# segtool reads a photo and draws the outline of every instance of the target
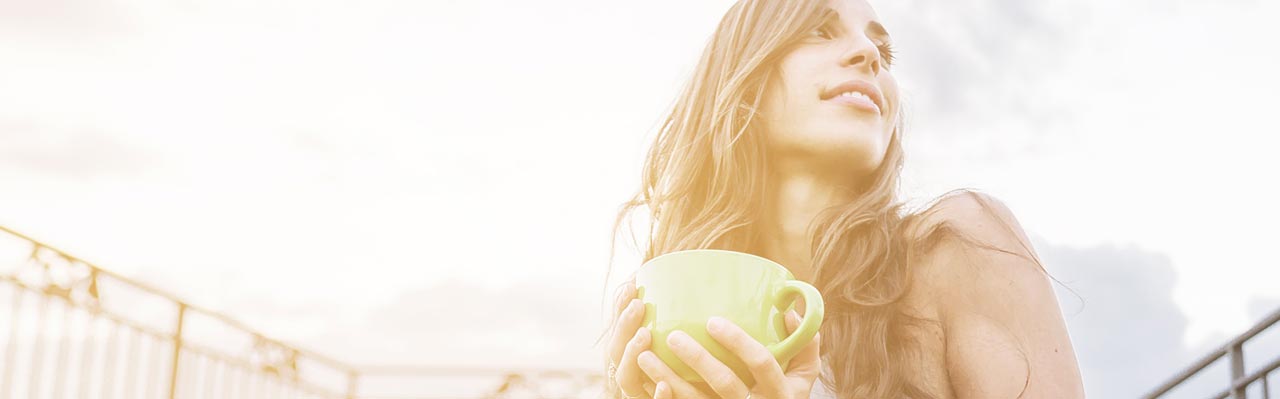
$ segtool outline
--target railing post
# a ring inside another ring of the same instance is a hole
[[[14,372],[14,360],[20,334],[19,326],[21,306],[23,297],[23,288],[14,284],[13,290],[12,315],[12,322],[6,348],[5,363],[4,367],[5,373],[2,381],[0,379],[0,398],[7,399],[11,398],[11,391],[14,390],[12,383]]]
[[[184,323],[184,319],[187,307],[185,303],[178,302],[178,311],[175,332],[173,337],[174,341],[169,384],[169,394],[168,398],[172,399],[176,398],[178,372],[179,370],[180,352],[182,348],[182,335]]]
[[[1232,345],[1229,355],[1231,366],[1231,385],[1234,386],[1237,381],[1244,377],[1244,369],[1243,340]],[[1231,396],[1234,399],[1246,399],[1246,392],[1247,384],[1240,386],[1232,389]]]
[[[1266,375],[1264,375],[1261,379],[1262,383],[1263,395],[1263,399],[1270,399],[1270,395],[1269,388],[1268,379]]]

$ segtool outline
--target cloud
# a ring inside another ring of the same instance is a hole
[[[952,169],[963,176],[975,174],[974,168],[986,163],[1059,153],[1064,146],[1054,140],[1058,136],[1072,137],[1079,114],[1074,110],[1075,100],[1059,86],[1070,79],[1072,61],[1087,38],[1077,32],[1090,21],[1090,4],[1071,1],[970,0],[955,2],[938,0],[876,1],[877,12],[893,36],[898,62],[892,69],[901,86],[907,119],[906,142],[915,162],[929,169]],[[974,166],[954,169],[956,162]]]
[[[1133,246],[1102,245],[1090,247],[1071,247],[1052,244],[1039,237],[1034,237],[1035,247],[1050,274],[1062,284],[1054,284],[1082,371],[1088,396],[1103,398],[1139,397],[1161,385],[1199,359],[1230,341],[1235,335],[1216,334],[1200,344],[1190,347],[1183,343],[1189,319],[1174,301],[1173,288],[1179,277],[1167,255]],[[1227,361],[1219,361],[1171,391],[1169,397],[1204,397],[1226,389]],[[1280,327],[1263,333],[1244,347],[1248,373],[1280,355]],[[1260,297],[1251,302],[1249,312],[1255,321],[1280,307],[1280,298]]]
[[[1248,313],[1251,320],[1259,321],[1275,312],[1280,311],[1280,296],[1274,297],[1265,297],[1259,296],[1251,300],[1248,306]]]
[[[0,1],[0,31],[8,30],[21,32],[26,36],[33,34],[48,37],[56,37],[78,39],[86,39],[105,34],[121,33],[130,30],[135,22],[129,10],[121,4],[111,1],[81,0],[47,0],[27,1]]]
[[[1280,309],[1280,297],[1266,296],[1254,296],[1249,302],[1246,310],[1249,316],[1249,325],[1238,330],[1233,330],[1229,333],[1215,332],[1189,346],[1187,360],[1178,365],[1177,370],[1180,372],[1211,353],[1219,350],[1268,316]],[[1227,389],[1230,373],[1228,357],[1224,356],[1213,363],[1172,390],[1166,397],[1175,398],[1200,398],[1214,396]],[[1253,337],[1244,344],[1243,351],[1246,375],[1257,371],[1266,364],[1280,357],[1280,325],[1273,325]],[[1259,387],[1260,383],[1256,382],[1250,388],[1250,395],[1260,395]],[[1274,382],[1275,373],[1271,377]]]
[[[1189,355],[1181,344],[1189,321],[1174,302],[1172,292],[1177,277],[1168,256],[1130,246],[1105,245],[1085,248],[1060,247],[1039,239],[1035,246],[1050,274],[1067,286],[1055,285],[1081,368],[1088,396],[1103,398],[1137,397],[1162,383],[1189,363]]]
[[[599,351],[592,345],[601,330],[599,281],[567,272],[548,272],[561,278],[536,278],[521,280],[505,287],[472,279],[446,278],[431,284],[404,291],[389,302],[364,312],[357,324],[336,328],[330,336],[318,338],[329,343],[323,347],[338,351],[333,354],[357,364],[401,364],[527,366],[571,368],[592,367]],[[343,341],[344,335],[354,340]]]
[[[361,381],[362,392],[395,392],[398,396],[415,392],[426,395],[474,397],[496,389],[502,382],[504,368],[581,370],[594,368],[601,352],[593,344],[601,330],[599,281],[565,272],[548,271],[543,277],[523,280],[508,286],[499,286],[471,279],[450,278],[403,292],[386,304],[358,312],[352,322],[319,329],[322,333],[297,340],[305,347],[320,349],[325,354],[357,366],[375,365],[380,366],[410,365],[454,369],[493,369],[494,375],[463,376],[437,373],[425,373],[405,378],[385,377],[375,373]],[[535,376],[541,385],[564,384],[552,376]],[[331,315],[321,319],[331,321],[339,318]]]
[[[141,172],[151,165],[154,159],[143,151],[122,141],[117,137],[92,127],[62,126],[25,121],[6,120],[0,119],[0,142],[5,143],[0,149],[0,164],[42,174],[81,179],[104,175],[131,174]]]
[[[895,48],[900,49],[901,75],[915,84],[908,87],[911,101],[932,117],[971,117],[976,113],[989,117],[1006,114],[1012,109],[1023,116],[1033,116],[1050,110],[1036,108],[1048,105],[1035,89],[1043,76],[1058,67],[1062,58],[1067,56],[1080,37],[1071,34],[1071,26],[1081,23],[1086,5],[1079,2],[1025,2],[1012,0],[962,1],[917,0],[905,2],[881,2],[880,11],[895,39]]]

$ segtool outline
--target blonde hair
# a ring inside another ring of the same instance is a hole
[[[694,73],[661,126],[644,164],[641,190],[621,206],[613,230],[614,239],[627,216],[643,206],[649,210],[648,241],[642,261],[673,251],[710,248],[756,253],[762,243],[756,219],[767,209],[765,138],[755,122],[766,85],[778,76],[777,63],[802,35],[817,27],[832,11],[820,0],[742,0],[733,5],[723,17],[702,54]],[[852,202],[832,207],[819,214],[810,227],[815,285],[823,294],[826,310],[821,351],[827,372],[821,381],[841,398],[933,397],[908,377],[914,374],[906,360],[919,348],[906,329],[932,322],[903,312],[902,299],[910,287],[912,259],[950,235],[975,244],[944,222],[925,223],[931,210],[906,214],[896,192],[904,159],[901,138],[903,115],[900,110],[883,162],[855,188],[860,195]],[[980,195],[973,195],[990,213],[991,205]],[[979,243],[984,248],[1014,253]]]

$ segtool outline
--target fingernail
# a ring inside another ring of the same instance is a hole
[[[640,327],[637,331],[637,335],[639,335],[639,340],[643,343],[647,343],[651,337],[649,329],[646,327]]]
[[[709,319],[707,326],[708,331],[717,332],[723,331],[725,329],[727,321],[721,317],[716,316]]]
[[[640,353],[637,357],[637,361],[648,363],[653,361],[657,357],[651,351],[647,351],[647,350]]]
[[[669,346],[678,348],[686,345],[687,343],[686,339],[692,339],[690,336],[682,331],[677,330],[672,332],[668,337],[667,342]]]

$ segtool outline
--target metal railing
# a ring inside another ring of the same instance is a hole
[[[226,315],[188,303],[157,288],[123,277],[0,225],[0,238],[11,237],[8,248],[0,244],[0,257],[7,248],[17,263],[10,269],[0,268],[0,363],[0,399],[23,398],[291,398],[396,399],[450,397],[509,398],[513,397],[580,398],[601,396],[603,378],[594,372],[570,370],[383,366],[356,367],[271,338]],[[471,379],[484,388],[470,394],[442,394],[433,388],[443,381]]]
[[[1205,356],[1164,384],[1143,397],[1153,399],[1163,397],[1185,382],[1209,368],[1209,366],[1226,356],[1230,367],[1230,380],[1226,388],[1209,398],[1224,399],[1229,397],[1235,399],[1247,399],[1247,389],[1255,382],[1259,383],[1263,399],[1270,399],[1270,389],[1268,377],[1272,372],[1280,368],[1280,355],[1258,369],[1248,374],[1245,369],[1244,346],[1251,339],[1280,322],[1280,310],[1279,308],[1250,329],[1223,346]]]

